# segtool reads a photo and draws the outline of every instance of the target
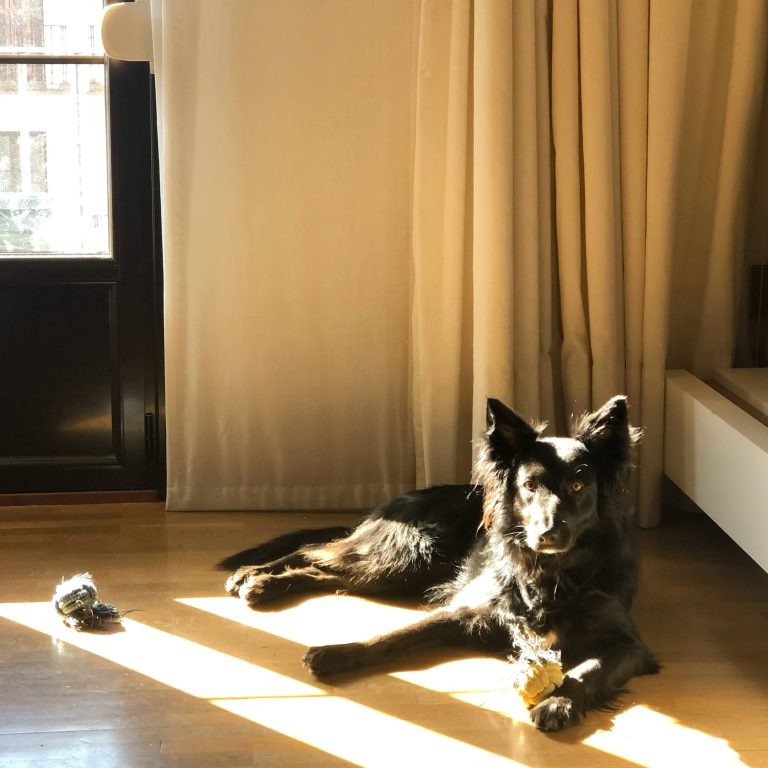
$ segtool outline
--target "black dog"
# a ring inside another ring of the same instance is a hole
[[[221,561],[219,568],[236,571],[227,580],[227,591],[256,606],[285,595],[305,591],[343,591],[369,596],[416,595],[438,604],[421,622],[366,642],[310,648],[303,661],[318,678],[388,661],[404,653],[446,646],[458,646],[488,653],[504,653],[514,660],[533,647],[559,651],[566,674],[563,685],[531,710],[532,721],[542,730],[558,730],[578,721],[587,709],[606,705],[632,676],[658,672],[657,663],[640,638],[628,612],[637,582],[637,562],[623,484],[630,465],[630,450],[640,433],[628,424],[626,398],[618,397],[575,423],[572,438],[546,438],[498,400],[488,399],[488,426],[476,468],[480,485],[435,487],[398,497],[373,510],[354,529],[336,528],[290,533]]]

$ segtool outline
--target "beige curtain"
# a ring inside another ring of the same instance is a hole
[[[524,413],[551,420],[561,429],[565,415],[593,407],[619,391],[630,395],[633,420],[648,429],[640,458],[640,523],[651,526],[659,520],[662,459],[664,370],[683,366],[702,376],[731,363],[747,204],[766,61],[766,4],[761,0],[556,0],[550,3],[533,0],[423,0],[419,30],[414,212],[414,303],[416,443],[420,483],[451,481],[468,466],[467,443],[483,428],[483,398],[492,393]]]
[[[153,32],[159,111],[164,254],[168,475],[169,509],[294,509],[364,507],[413,487],[415,479],[410,394],[410,256],[415,4],[348,0],[152,0]]]
[[[765,0],[289,0],[152,0],[159,101],[165,258],[169,505],[172,509],[362,507],[415,484],[468,481],[472,441],[483,429],[485,397],[495,395],[525,414],[564,429],[569,414],[591,408],[619,391],[630,395],[634,421],[648,429],[640,461],[640,522],[652,526],[659,518],[665,367],[686,367],[703,376],[731,361],[747,205],[766,62]]]

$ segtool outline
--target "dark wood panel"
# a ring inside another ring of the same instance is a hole
[[[47,258],[16,258],[4,256],[0,260],[0,284],[8,286],[19,285],[104,283],[114,283],[118,281],[119,267],[112,258],[89,258],[69,257]]]
[[[111,340],[114,330],[113,285],[91,285],[0,286],[0,361],[7,361],[10,367],[0,379],[0,402],[7,406],[0,411],[0,464],[45,463],[66,460],[80,464],[110,464],[119,461],[120,445],[119,402],[115,402],[119,389],[116,380]]]

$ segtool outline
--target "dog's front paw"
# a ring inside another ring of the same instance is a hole
[[[531,718],[535,726],[542,731],[559,731],[580,721],[581,713],[578,707],[572,699],[566,696],[559,696],[555,695],[546,699],[531,710]]]
[[[364,648],[360,643],[348,643],[350,644],[329,645],[309,648],[303,658],[304,666],[316,677],[321,678],[349,671],[361,666],[362,653]]]
[[[259,566],[250,566],[243,566],[234,571],[227,579],[225,585],[225,589],[227,593],[238,598],[240,589],[247,580],[259,574],[260,570]]]

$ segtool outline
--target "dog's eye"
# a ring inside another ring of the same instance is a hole
[[[534,492],[536,490],[537,486],[536,482],[532,480],[528,480],[523,483],[523,487],[528,491],[530,492]]]
[[[570,488],[571,492],[578,493],[582,491],[584,487],[584,485],[580,480],[576,480],[571,483]]]

